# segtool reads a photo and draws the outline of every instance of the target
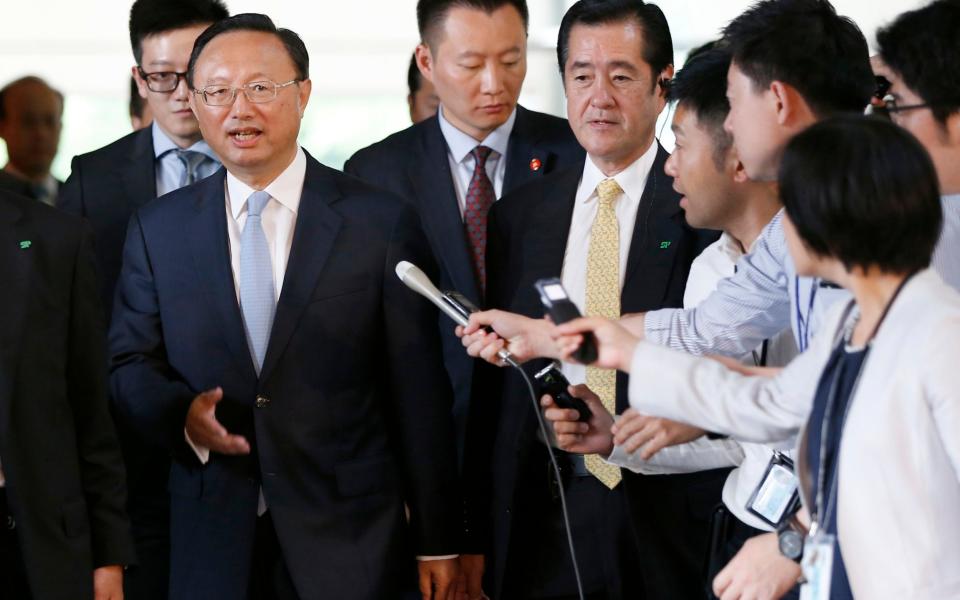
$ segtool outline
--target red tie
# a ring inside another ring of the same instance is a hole
[[[464,222],[481,291],[485,290],[486,279],[485,260],[487,237],[487,222],[489,209],[496,199],[494,189],[485,169],[486,161],[492,151],[489,147],[477,146],[470,152],[475,161],[474,171],[467,190],[464,213]]]

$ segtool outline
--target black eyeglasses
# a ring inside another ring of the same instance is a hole
[[[146,73],[142,67],[138,66],[137,69],[142,79],[146,82],[148,89],[155,92],[164,93],[173,92],[177,87],[181,79],[186,79],[187,72],[180,72],[166,71]]]

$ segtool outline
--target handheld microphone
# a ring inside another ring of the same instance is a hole
[[[479,311],[467,299],[455,292],[442,293],[438,290],[423,271],[408,261],[400,261],[394,269],[398,277],[407,287],[421,295],[435,305],[458,324],[465,326],[469,323],[469,314]],[[550,440],[544,417],[539,406],[533,383],[528,375],[512,357],[507,350],[503,349],[497,354],[505,363],[515,368],[523,379],[529,392],[532,405],[543,440]],[[569,514],[564,490],[561,485],[558,489],[565,529],[577,586],[579,599],[584,600],[583,588],[570,525]],[[556,481],[562,481],[560,469],[552,447],[548,442],[546,446]]]
[[[469,324],[468,315],[478,310],[461,296],[454,293],[441,293],[433,284],[427,275],[415,265],[407,261],[401,261],[396,266],[395,271],[399,279],[409,288],[427,299],[458,324],[465,327]],[[498,354],[502,361],[512,366],[518,366],[507,349],[502,349]]]

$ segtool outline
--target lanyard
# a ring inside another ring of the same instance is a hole
[[[812,313],[817,292],[819,286],[817,280],[812,281],[811,289],[807,311],[805,318],[800,307],[800,285],[801,277],[795,276],[795,304],[799,352],[803,353],[809,345],[810,328],[812,319]]]
[[[840,339],[834,348],[833,359],[827,367],[835,366],[820,430],[819,464],[817,481],[815,510],[812,515],[811,535],[815,535],[821,527],[826,528],[828,523],[820,523],[821,517],[828,518],[837,499],[839,465],[834,469],[831,481],[830,491],[826,498],[827,505],[824,506],[827,440],[829,428],[836,402],[839,384],[840,372],[833,363],[841,360],[836,352],[845,341],[844,336],[840,335]],[[863,358],[856,378],[849,394],[847,402],[836,433],[842,435],[848,413],[858,388],[862,375],[865,370],[872,343],[897,298],[914,273],[911,273],[902,281],[885,307],[877,324],[867,340]],[[850,302],[841,321],[841,328],[845,324],[855,303]],[[835,457],[835,462],[839,463],[839,447]]]

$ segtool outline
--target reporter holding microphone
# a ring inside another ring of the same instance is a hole
[[[804,574],[814,598],[953,598],[960,593],[960,468],[960,376],[956,341],[960,336],[960,296],[928,268],[942,222],[936,175],[929,157],[913,137],[893,125],[868,118],[839,118],[815,125],[792,141],[785,151],[780,177],[788,245],[799,272],[831,281],[849,290],[855,299],[835,306],[809,349],[774,377],[748,377],[711,360],[686,355],[637,340],[614,322],[584,318],[558,327],[559,345],[566,356],[577,347],[581,332],[592,331],[598,342],[598,365],[630,372],[630,402],[639,412],[674,419],[749,441],[766,442],[799,433],[798,464],[803,502],[810,517],[804,548]],[[559,442],[574,443],[580,434],[573,425]],[[741,597],[721,586],[722,599]]]

